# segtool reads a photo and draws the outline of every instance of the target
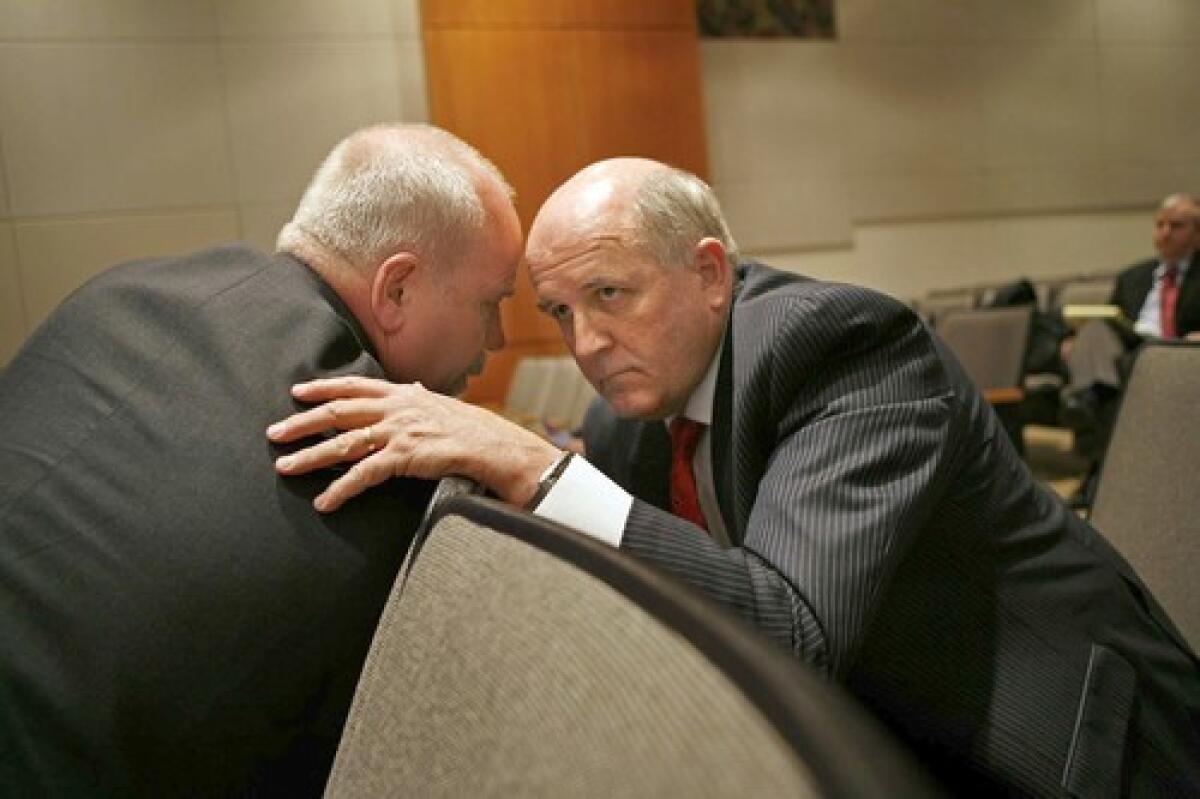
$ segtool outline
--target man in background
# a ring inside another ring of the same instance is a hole
[[[335,400],[270,427],[269,435],[281,443],[334,428],[345,432],[276,463],[286,475],[357,459],[319,498],[325,510],[392,476],[461,473],[486,485],[502,499],[591,534],[688,583],[725,606],[825,675],[843,682],[920,755],[924,763],[962,795],[1187,795],[1200,791],[1200,671],[1195,657],[1140,579],[1103,538],[1034,481],[987,405],[940,341],[904,305],[867,289],[810,280],[741,261],[710,187],[689,174],[644,159],[613,159],[586,168],[559,188],[540,209],[525,252],[535,292],[585,374],[606,401],[587,420],[587,460],[564,453],[500,418],[421,389],[356,378],[308,383],[294,390],[305,401]],[[344,454],[365,428],[387,444],[366,456]]]
[[[1062,396],[1062,422],[1076,432],[1076,451],[1092,464],[1080,496],[1081,504],[1090,505],[1098,469],[1111,435],[1123,387],[1139,347],[1147,340],[1176,340],[1200,337],[1200,208],[1190,195],[1174,193],[1163,200],[1154,218],[1153,242],[1157,256],[1129,266],[1118,274],[1109,302],[1123,313],[1122,322],[1094,321],[1085,324],[1076,336],[1064,340],[1063,351],[1070,379]]]
[[[340,143],[317,172],[272,257],[237,245],[116,267],[90,282],[61,304],[0,375],[0,791],[23,796],[320,795],[379,612],[430,494],[427,484],[400,480],[369,494],[343,515],[319,517],[310,506],[319,486],[314,480],[280,481],[270,470],[276,452],[260,436],[266,422],[294,409],[286,390],[299,378],[352,374],[420,382],[451,394],[482,366],[484,352],[504,345],[497,306],[511,291],[522,242],[509,188],[495,168],[461,141],[432,127],[379,127],[361,130]],[[365,452],[376,445],[369,435],[354,443]]]

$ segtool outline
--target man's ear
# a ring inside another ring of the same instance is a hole
[[[371,292],[371,310],[377,324],[386,333],[393,333],[402,327],[412,301],[412,293],[415,283],[414,277],[420,265],[419,259],[415,254],[408,252],[399,252],[389,257],[378,266],[372,279]]]
[[[717,238],[705,237],[696,245],[693,258],[693,268],[701,280],[704,291],[710,297],[710,305],[715,308],[722,308],[727,304],[732,285],[732,270],[728,261],[724,245]]]

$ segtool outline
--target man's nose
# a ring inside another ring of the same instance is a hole
[[[597,323],[587,315],[578,313],[574,316],[573,325],[574,353],[580,357],[585,357],[604,350],[611,346],[611,337],[605,327]]]

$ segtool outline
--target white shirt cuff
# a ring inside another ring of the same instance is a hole
[[[581,456],[572,458],[565,471],[534,510],[535,515],[566,525],[615,547],[619,547],[625,526],[634,498]]]

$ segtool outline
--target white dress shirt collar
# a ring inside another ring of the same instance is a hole
[[[720,364],[722,346],[719,345],[702,380],[692,392],[684,408],[683,415],[687,418],[703,423],[707,426],[711,426],[713,419],[713,411],[717,376]],[[674,417],[667,418],[668,425]]]

